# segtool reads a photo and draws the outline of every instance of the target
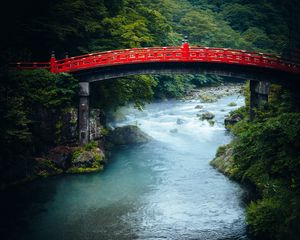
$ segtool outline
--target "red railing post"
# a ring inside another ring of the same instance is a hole
[[[57,73],[57,69],[56,62],[55,53],[53,50],[51,54],[50,65],[50,72],[53,73]]]

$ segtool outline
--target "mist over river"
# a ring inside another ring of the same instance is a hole
[[[226,131],[223,124],[225,115],[230,111],[244,104],[244,98],[236,94],[224,97],[213,103],[201,103],[195,100],[187,101],[175,100],[151,103],[141,112],[130,107],[121,109],[125,117],[122,121],[110,123],[112,126],[137,125],[145,132],[153,138],[149,143],[137,146],[120,147],[114,150],[110,160],[104,171],[99,173],[82,175],[67,175],[38,180],[7,193],[1,202],[5,217],[7,221],[4,225],[5,229],[1,229],[13,239],[37,239],[41,240],[112,239],[207,239],[211,240],[248,239],[246,235],[245,216],[242,198],[244,191],[238,184],[229,180],[210,166],[209,161],[213,159],[218,147],[229,142],[232,138]],[[207,121],[202,121],[196,116],[201,110],[212,112],[215,116],[215,123],[212,127]],[[234,107],[227,106],[230,102],[234,102],[238,105]],[[204,109],[195,109],[195,105],[201,105]]]

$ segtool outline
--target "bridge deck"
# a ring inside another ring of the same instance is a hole
[[[183,46],[181,47],[162,47],[138,48],[100,52],[57,60],[53,56],[49,62],[36,62],[28,63],[20,62],[13,65],[18,69],[48,69],[54,73],[59,73],[63,72],[74,73],[89,69],[120,65],[143,63],[175,62],[173,63],[188,62],[219,63],[226,64],[257,67],[261,68],[274,69],[278,71],[300,74],[300,65],[288,59],[283,58],[274,55],[255,52],[251,52],[244,50],[239,50],[220,48],[196,47]]]

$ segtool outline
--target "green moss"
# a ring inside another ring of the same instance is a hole
[[[103,166],[101,164],[100,166],[87,168],[77,167],[72,167],[67,170],[67,173],[73,174],[88,173],[94,172],[98,172],[103,170]]]
[[[231,102],[227,105],[231,107],[237,106],[237,103],[233,102]]]
[[[208,120],[208,122],[210,126],[214,126],[215,122],[214,120]]]
[[[232,150],[232,146],[229,144],[227,145],[226,145],[219,147],[217,151],[216,156],[210,163],[210,164],[221,172],[229,176],[230,177],[232,177],[232,171],[234,166]]]
[[[222,145],[224,146],[220,146],[217,150],[216,157],[219,157],[224,154],[227,147],[227,145]]]
[[[98,145],[97,141],[91,141],[85,145],[84,144],[84,148],[83,146],[84,150],[89,151],[93,149],[98,147]]]
[[[82,147],[78,147],[73,153],[72,158],[72,166],[67,171],[67,173],[83,173],[90,172],[99,171],[103,169],[103,165],[102,163],[104,159],[104,158],[101,151],[98,147],[98,143],[95,141],[93,141],[89,143]],[[92,163],[78,161],[78,159],[84,157],[82,158],[89,156],[92,160]],[[87,155],[87,156],[83,156],[83,155]]]
[[[109,132],[109,129],[105,128],[101,128],[101,134],[100,132],[101,136],[108,136]]]
[[[56,167],[54,163],[47,159],[43,159],[43,160],[38,161],[36,165],[34,170],[34,174],[40,177],[47,177],[53,175],[55,175],[63,173],[63,170],[59,168]]]
[[[84,150],[82,147],[79,147],[73,152],[72,157],[72,162],[77,159]]]

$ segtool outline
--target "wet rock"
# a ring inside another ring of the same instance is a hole
[[[216,96],[207,94],[201,94],[199,97],[202,101],[203,102],[209,103],[216,102],[218,99]]]
[[[72,155],[73,151],[73,148],[66,146],[59,146],[50,150],[47,158],[52,162],[58,167],[64,170],[65,170],[70,166],[71,162]]]
[[[210,112],[206,112],[202,114],[201,115],[201,120],[210,120],[214,118],[216,116],[212,113]]]
[[[176,129],[171,129],[170,132],[173,133],[178,133],[178,129],[174,128]]]
[[[136,126],[132,125],[127,125],[129,126],[119,127],[115,128],[114,130],[110,132],[108,138],[111,143],[115,145],[138,144],[148,143],[151,139],[151,137],[147,134],[142,131]]]
[[[178,125],[181,125],[185,123],[185,120],[178,118],[176,122]]]
[[[233,163],[234,165],[233,156],[233,149],[231,145],[230,144],[228,145],[220,146],[215,157],[210,163],[210,165],[211,165],[226,175],[230,176],[234,170]]]
[[[95,163],[98,162],[104,158],[104,155],[102,151],[98,148],[95,149],[87,151],[85,150],[79,153],[74,157],[72,161],[72,165],[76,167],[82,167],[86,168],[95,166]]]
[[[63,171],[62,169],[57,167],[55,163],[48,159],[44,158],[35,158],[34,175],[41,177],[45,177],[53,175],[61,174]]]
[[[74,153],[72,159],[72,165],[67,171],[67,173],[81,173],[94,172],[99,171],[103,169],[104,159],[105,159],[104,154],[100,148],[92,146],[91,148],[90,148],[86,146],[84,147],[79,147]]]
[[[243,84],[235,84],[228,83],[224,84],[219,85],[221,86],[215,87],[202,87],[198,89],[194,89],[190,91],[189,95],[184,98],[186,99],[201,99],[203,103],[204,102],[213,102],[222,97],[238,93],[241,93],[241,90],[243,86]]]
[[[214,126],[215,122],[214,120],[208,120],[208,122],[210,126]]]
[[[224,120],[224,124],[226,129],[229,129],[238,122],[242,120],[243,118],[244,117],[240,114],[236,114],[238,113],[227,116]]]
[[[202,109],[204,107],[201,105],[197,105],[196,104],[195,109]]]

